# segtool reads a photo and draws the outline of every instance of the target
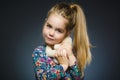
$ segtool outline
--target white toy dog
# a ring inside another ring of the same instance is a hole
[[[72,46],[72,38],[69,36],[67,36],[61,43],[57,44],[54,45],[54,49],[50,48],[52,47],[46,46],[46,55],[50,57],[52,57],[56,64],[57,63],[58,65],[58,61],[54,58],[56,57],[54,57],[57,49],[61,47],[61,44],[66,44]]]

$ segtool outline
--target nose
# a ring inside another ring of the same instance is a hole
[[[53,37],[55,33],[55,31],[54,30],[50,30],[49,32],[49,36]]]

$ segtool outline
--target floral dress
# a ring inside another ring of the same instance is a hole
[[[55,63],[52,58],[51,58],[47,56],[46,55],[46,51],[45,53],[46,46],[44,45],[41,46],[39,46],[36,48],[35,49],[33,52],[32,56],[33,60],[34,69],[36,80],[84,80],[82,79],[81,78],[81,74],[78,70],[78,67],[76,63],[74,65],[70,67],[68,67],[68,68],[65,72],[62,66],[60,65]]]

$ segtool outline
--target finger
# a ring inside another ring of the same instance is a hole
[[[61,56],[62,56],[63,52],[62,53],[62,49],[61,47],[58,51],[58,55]]]
[[[56,58],[57,56],[57,50],[54,55]]]
[[[60,57],[61,55],[61,50],[59,48],[57,51],[57,56]]]
[[[66,57],[66,50],[64,48],[62,51],[64,56]]]
[[[62,56],[60,57],[65,56],[64,51],[65,50],[61,49],[59,51],[59,56]]]

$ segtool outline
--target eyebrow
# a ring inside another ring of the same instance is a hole
[[[56,29],[61,31],[64,32],[64,29],[60,28],[56,28]]]
[[[48,26],[49,25],[51,27],[53,26],[48,22],[46,22]]]

